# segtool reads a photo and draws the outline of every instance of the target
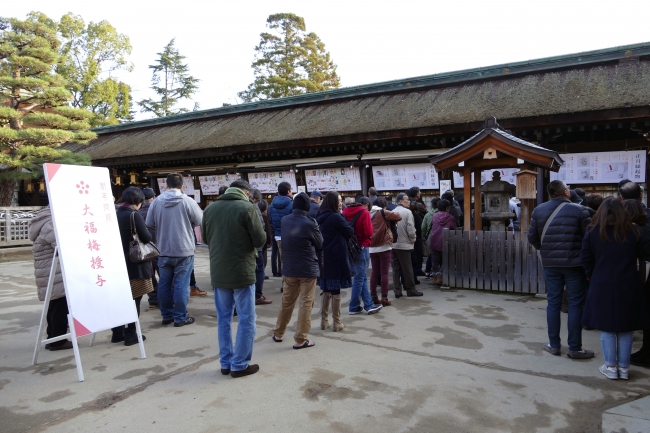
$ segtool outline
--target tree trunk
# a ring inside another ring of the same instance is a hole
[[[0,180],[0,206],[6,207],[11,205],[14,189],[16,182],[15,180]]]

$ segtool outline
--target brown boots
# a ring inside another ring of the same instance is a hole
[[[334,332],[343,331],[344,327],[341,322],[340,318],[341,314],[341,294],[336,295],[331,295],[332,301],[332,315],[334,323]]]
[[[333,326],[329,324],[328,315],[331,299],[332,312],[332,316],[334,324],[333,332],[338,332],[344,329],[340,319],[341,311],[340,312],[341,304],[341,294],[333,295],[328,292],[321,292],[321,329],[324,330],[328,329]]]
[[[442,285],[443,281],[442,274],[440,273],[433,277],[432,283],[435,285]]]

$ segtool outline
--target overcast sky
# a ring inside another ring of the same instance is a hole
[[[133,72],[120,74],[120,78],[133,87],[133,100],[139,100],[150,96],[150,66],[158,54],[173,37],[181,54],[185,55],[192,75],[200,79],[199,92],[192,98],[204,109],[219,107],[225,102],[237,103],[236,93],[245,89],[253,79],[251,64],[260,33],[265,31],[266,18],[272,13],[291,12],[304,17],[307,29],[320,35],[335,62],[344,87],[545,57],[650,41],[650,0],[587,1],[583,0],[428,0],[356,0],[302,1],[254,0],[222,1],[184,0],[180,1],[120,0],[105,1],[91,0],[32,0],[21,2],[3,2],[0,16],[23,18],[32,10],[39,10],[56,19],[69,12],[81,15],[86,22],[107,20],[120,32],[129,36],[134,49],[130,58],[135,66]],[[138,119],[150,118],[150,114],[137,114]],[[193,102],[183,104],[191,109]]]

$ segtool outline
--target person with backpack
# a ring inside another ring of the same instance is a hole
[[[323,267],[318,284],[322,290],[321,297],[321,329],[325,330],[331,327],[328,320],[328,313],[331,300],[332,314],[334,325],[333,331],[337,332],[345,329],[340,320],[341,290],[352,286],[352,278],[354,274],[354,264],[348,250],[348,241],[356,236],[354,231],[345,218],[340,214],[343,202],[339,193],[335,191],[330,191],[325,196],[316,219],[323,238],[322,250],[323,254]]]
[[[449,211],[451,207],[451,203],[447,199],[442,199],[437,202],[438,212],[433,215],[430,232],[430,244],[432,264],[431,273],[433,277],[433,284],[438,285],[442,285],[442,271],[441,273],[443,255],[442,251],[443,237],[443,229],[455,230],[457,227],[456,220]]]
[[[391,243],[395,241],[394,235],[391,226],[393,226],[396,234],[396,223],[403,218],[397,213],[387,210],[387,200],[383,197],[378,197],[370,211],[373,233],[369,250],[372,267],[372,271],[370,279],[370,291],[373,303],[389,307],[391,303],[388,299],[388,294],[389,280],[388,275],[391,258]],[[377,296],[377,291],[376,289],[378,282],[381,286],[381,293],[382,297],[381,302]]]
[[[560,312],[562,301],[562,296],[565,286],[568,296],[569,307],[568,312],[568,340],[569,348],[568,357],[574,359],[588,359],[594,357],[594,351],[582,349],[582,324],[583,306],[587,289],[587,278],[580,257],[584,235],[591,220],[588,211],[581,206],[570,202],[570,190],[564,182],[555,179],[547,187],[550,200],[536,207],[533,211],[528,234],[528,241],[540,254],[547,291],[547,322],[549,343],[543,345],[543,350],[555,356],[561,356],[561,344],[560,331],[561,323]]]
[[[363,313],[365,309],[368,314],[375,314],[382,308],[382,304],[375,304],[372,299],[368,287],[367,269],[370,260],[369,249],[373,232],[373,228],[369,211],[370,206],[370,198],[362,196],[357,199],[355,203],[347,207],[343,211],[343,215],[351,225],[355,232],[357,243],[360,248],[359,255],[354,261],[355,272],[349,308],[349,314],[354,315]],[[363,307],[360,305],[363,300]]]

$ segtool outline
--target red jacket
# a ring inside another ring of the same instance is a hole
[[[363,205],[354,203],[343,210],[343,214],[348,221],[351,221],[360,211],[362,213],[357,220],[354,227],[354,231],[357,237],[357,241],[359,245],[366,248],[371,246],[371,238],[374,233],[370,215],[367,209]]]

